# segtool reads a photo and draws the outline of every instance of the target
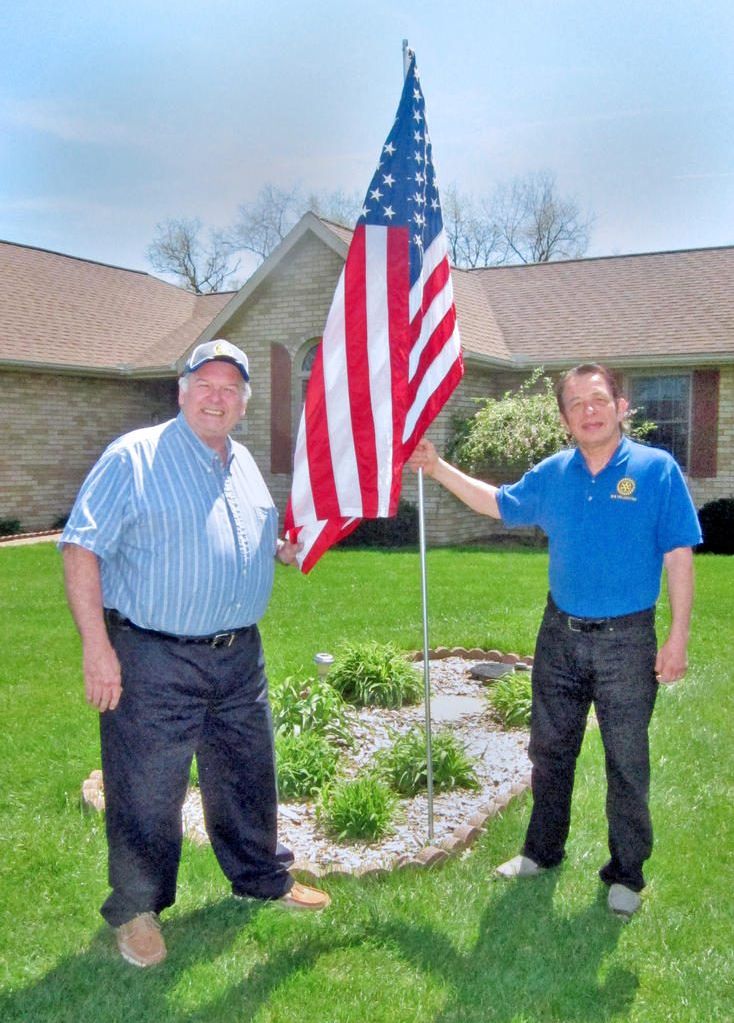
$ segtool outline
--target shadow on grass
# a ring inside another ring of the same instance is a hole
[[[191,980],[198,964],[207,964],[228,952],[240,935],[264,908],[261,903],[243,904],[228,900],[164,921],[164,932],[169,952],[166,962],[157,967],[143,970],[130,966],[118,955],[113,937],[108,927],[101,927],[86,950],[63,959],[56,967],[31,986],[0,997],[0,1019],[5,1023],[128,1023],[132,1021],[174,1021],[178,1023],[217,1023],[251,1020],[274,991],[298,971],[306,971],[325,953],[353,942],[336,939],[329,930],[308,935],[285,953],[253,964],[245,950],[240,979],[201,1004],[207,998],[205,980]],[[192,1007],[186,1008],[188,998]]]
[[[465,951],[458,949],[446,934],[431,927],[396,922],[377,927],[372,939],[389,945],[415,969],[432,974],[447,991],[444,1007],[433,1019],[433,1023],[588,1023],[622,1018],[634,1000],[639,980],[631,970],[606,967],[606,960],[613,951],[625,924],[610,914],[606,906],[607,889],[601,886],[596,900],[579,913],[562,915],[554,908],[553,897],[560,873],[552,870],[531,882],[491,882],[505,887],[482,914],[476,941]]]
[[[270,955],[261,942],[234,950],[242,932],[264,908],[259,904],[237,904],[228,899],[167,921],[164,930],[170,953],[166,962],[153,970],[137,970],[120,960],[108,929],[102,927],[87,950],[66,958],[34,985],[0,998],[0,1019],[5,1023],[128,1023],[132,1020],[185,1023],[251,1022],[285,984],[318,968],[320,958],[347,948],[357,960],[364,942],[398,956],[414,975],[430,975],[445,992],[442,1011],[432,1017],[432,1023],[599,1023],[626,1016],[639,985],[633,971],[607,965],[624,925],[606,910],[606,889],[600,888],[598,898],[578,913],[559,913],[553,903],[558,874],[555,870],[533,881],[491,885],[476,935],[465,948],[455,942],[444,928],[398,919],[383,899],[365,918],[358,909],[350,925],[348,916],[338,925],[279,935]],[[204,975],[197,975],[200,966],[206,970],[219,956],[226,960],[230,950],[236,962],[221,962],[221,985],[208,992]],[[380,1019],[385,1018],[384,993],[375,1008]],[[324,1019],[336,1008],[326,995]]]

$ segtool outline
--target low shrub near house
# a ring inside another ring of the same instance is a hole
[[[734,498],[722,498],[705,504],[699,511],[698,515],[704,540],[697,550],[708,553],[734,555]]]
[[[375,548],[394,548],[417,545],[419,541],[418,510],[416,504],[400,499],[396,516],[388,518],[366,519],[347,537],[340,542],[340,547]]]
[[[0,536],[6,536],[19,534],[21,531],[21,525],[20,520],[7,518],[9,519],[0,519]]]
[[[324,790],[317,808],[317,815],[326,830],[341,840],[348,839],[378,840],[390,832],[393,816],[397,807],[397,798],[384,782],[372,774],[366,774],[353,780],[343,780]]]
[[[334,664],[329,674],[329,682],[339,692],[346,701],[357,706],[377,706],[395,708],[419,702],[422,695],[422,681],[419,674],[394,646],[389,644],[383,645],[374,642],[347,645],[336,655]]]
[[[426,733],[419,729],[414,729],[396,739],[392,746],[377,758],[377,772],[395,792],[410,797],[427,788],[428,768]],[[450,732],[441,732],[432,737],[433,787],[437,792],[460,788],[476,790],[479,786],[473,762],[462,745]]]

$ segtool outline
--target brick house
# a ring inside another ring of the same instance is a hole
[[[250,357],[253,397],[237,436],[251,448],[282,511],[289,491],[292,451],[305,384],[352,233],[307,214],[238,292],[198,297],[149,275],[10,243],[0,243],[0,267],[5,295],[0,315],[0,378],[6,400],[0,451],[0,519],[18,518],[25,530],[48,528],[68,511],[83,476],[109,440],[127,430],[168,418],[176,412],[176,378],[194,344],[222,335],[245,349]],[[734,247],[730,247],[452,272],[466,365],[466,377],[431,430],[438,447],[446,445],[455,416],[471,413],[474,397],[497,396],[517,384],[538,364],[556,372],[582,361],[603,361],[622,375],[631,400],[659,424],[661,442],[672,449],[686,470],[696,505],[734,493]],[[468,512],[439,487],[426,487],[428,539],[432,542],[461,542],[491,533],[499,527]],[[407,476],[404,496],[414,497],[414,480]]]

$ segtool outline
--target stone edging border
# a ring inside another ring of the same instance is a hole
[[[60,536],[62,531],[58,529],[47,530],[27,533],[7,534],[0,535],[0,545],[4,543],[22,542],[38,539],[49,538],[55,536]]]
[[[378,878],[387,876],[394,870],[429,869],[439,866],[468,849],[486,832],[489,821],[508,807],[513,800],[523,794],[530,787],[530,776],[526,775],[513,785],[504,797],[491,800],[470,817],[466,824],[457,825],[451,835],[434,845],[426,845],[417,852],[397,855],[390,866],[368,866],[351,869],[337,865],[322,865],[308,861],[296,861],[290,872],[299,880],[309,882],[331,877],[367,877]],[[439,647],[429,650],[429,660],[456,657],[472,660],[491,660],[507,664],[522,665],[521,670],[531,668],[533,661],[532,656],[522,657],[513,653],[504,654],[494,649],[487,651],[478,648]],[[83,808],[104,812],[103,772],[96,768],[82,784],[81,799]],[[423,651],[408,654],[410,660],[423,660]],[[186,836],[200,843],[200,840],[185,832]]]

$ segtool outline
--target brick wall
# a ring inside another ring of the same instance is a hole
[[[19,519],[23,532],[50,529],[59,517],[68,514],[79,487],[89,469],[110,440],[129,430],[171,418],[177,411],[175,381],[137,381],[80,377],[54,374],[2,372],[0,378],[4,406],[0,450],[0,519]]]
[[[3,372],[4,417],[0,450],[0,518],[19,518],[24,530],[46,529],[60,516],[68,512],[84,475],[109,441],[127,430],[168,419],[177,412],[175,380],[141,381]],[[343,260],[312,234],[306,234],[271,272],[220,333],[245,350],[249,357],[253,394],[245,421],[233,434],[250,448],[282,514],[290,489],[290,473],[271,473],[271,345],[282,344],[292,362],[293,432],[297,430],[300,411],[300,384],[296,371],[307,345],[321,335]],[[425,484],[427,540],[433,545],[470,542],[506,532],[497,522],[471,512],[429,479]],[[501,372],[469,360],[463,381],[429,432],[440,452],[446,451],[455,416],[468,416],[474,409],[473,397],[499,396],[522,381],[523,374]],[[690,481],[697,507],[714,498],[734,495],[734,368],[725,368],[720,378],[718,478]],[[406,472],[403,491],[405,499],[416,500],[417,486],[414,474]]]

